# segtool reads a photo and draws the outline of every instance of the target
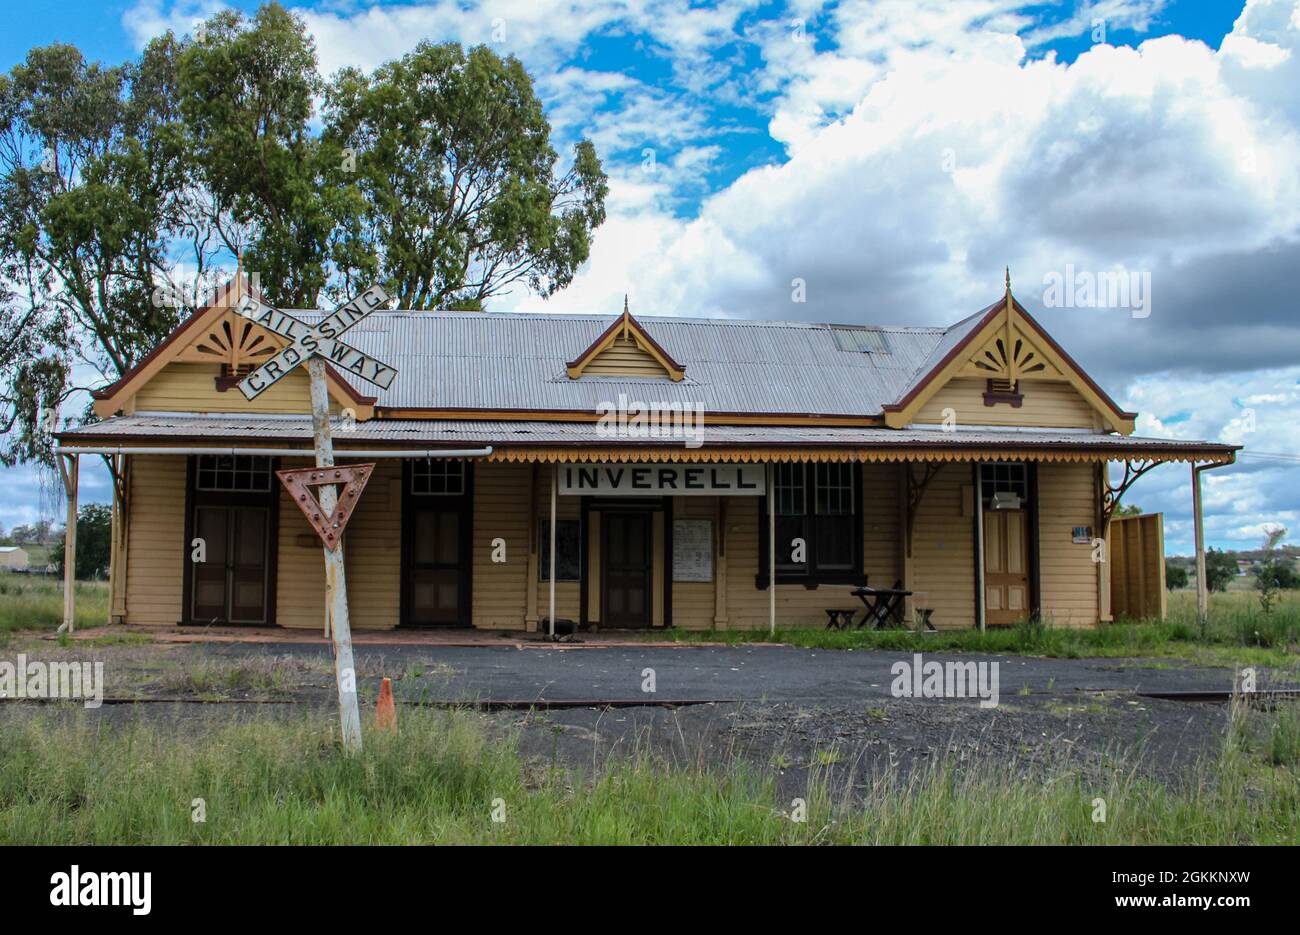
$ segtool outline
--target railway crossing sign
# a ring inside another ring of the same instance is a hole
[[[341,335],[389,302],[384,289],[375,285],[310,325],[245,293],[234,309],[241,316],[289,340],[289,344],[238,383],[240,391],[250,401],[303,364],[309,376],[316,467],[276,472],[322,541],[325,576],[325,629],[333,644],[343,746],[349,753],[359,753],[363,747],[348,610],[344,556],[338,546],[345,526],[375,465],[335,466],[326,381],[326,363],[387,389],[398,374],[394,368],[341,341]]]
[[[376,465],[370,463],[326,468],[299,468],[276,471],[277,475],[293,500],[316,532],[326,549],[336,550],[342,540],[342,533],[355,509],[357,501]],[[332,510],[325,510],[313,489],[328,484],[341,486],[336,496],[337,502]]]
[[[246,293],[235,309],[238,314],[292,342],[241,380],[237,387],[250,402],[300,365],[316,355],[346,374],[353,375],[387,389],[396,377],[396,369],[342,341],[341,335],[387,303],[389,297],[380,286],[372,286],[325,317],[313,326]]]

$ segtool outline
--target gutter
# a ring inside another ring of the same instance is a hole
[[[272,448],[220,447],[211,446],[195,447],[70,446],[60,445],[55,450],[56,455],[96,454],[101,455],[151,455],[155,456],[216,454],[221,455],[283,457],[311,457],[314,453],[314,448]],[[474,449],[410,449],[338,450],[338,457],[384,459],[426,459],[488,457],[495,451],[492,446]]]

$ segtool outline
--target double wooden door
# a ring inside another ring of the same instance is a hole
[[[191,554],[192,576],[190,619],[196,623],[266,624],[269,620],[269,572],[271,529],[270,508],[250,506],[198,505],[194,508],[193,531],[200,544],[191,543],[191,549],[201,548],[199,555]]]

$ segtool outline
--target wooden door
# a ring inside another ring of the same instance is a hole
[[[1028,556],[1027,513],[1023,510],[986,510],[984,514],[985,606],[986,625],[1003,625],[1015,623],[1026,618],[1030,611]]]
[[[612,628],[645,628],[651,626],[653,576],[651,514],[647,512],[604,513],[602,521],[603,552],[601,565],[603,585],[601,626]]]
[[[191,619],[197,623],[227,623],[262,624],[268,621],[268,565],[270,518],[268,509],[253,507],[198,506],[194,516],[194,535],[204,542],[205,562],[192,562]]]
[[[454,626],[463,624],[462,589],[462,525],[464,518],[459,508],[446,509],[418,509],[412,514],[408,572],[409,598],[407,624],[417,626]]]

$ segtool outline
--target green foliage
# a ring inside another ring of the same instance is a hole
[[[314,307],[326,282],[331,233],[346,217],[348,200],[338,180],[327,171],[332,156],[310,130],[314,98],[323,87],[316,70],[315,48],[303,22],[277,4],[266,4],[250,20],[235,11],[222,11],[206,22],[198,37],[186,43],[178,59],[179,102],[197,175],[232,224],[221,228],[232,249],[242,248],[245,267],[259,272],[260,286],[272,303],[287,307]]]
[[[1205,554],[1206,577],[1209,590],[1219,592],[1225,591],[1229,582],[1237,573],[1237,567],[1235,561],[1222,551],[1211,547]]]
[[[74,390],[69,375],[84,362],[112,381],[132,367],[224,278],[237,253],[272,304],[310,308],[378,281],[405,307],[469,309],[519,283],[547,296],[567,285],[590,251],[591,231],[605,219],[606,178],[591,143],[578,142],[568,172],[559,172],[543,108],[521,63],[483,48],[424,44],[369,76],[346,70],[327,84],[318,73],[314,43],[301,18],[270,2],[250,17],[227,10],[216,14],[191,36],[164,35],[151,41],[137,60],[112,67],[90,62],[72,45],[38,47],[0,80],[0,431],[0,464],[37,460],[50,465],[61,405]]]
[[[1294,589],[1300,586],[1300,577],[1296,572],[1294,562],[1288,556],[1276,555],[1256,566],[1255,574],[1259,587],[1264,587],[1266,583],[1270,586],[1279,589]]]
[[[1187,568],[1182,564],[1166,559],[1165,563],[1166,585],[1169,590],[1178,590],[1188,586],[1190,578]]]
[[[80,508],[77,521],[76,554],[76,577],[80,579],[105,578],[109,570],[111,549],[111,508],[101,504],[87,504]],[[63,575],[64,549],[64,533],[59,533],[51,544],[51,562],[59,575]]]
[[[166,268],[165,237],[181,228],[185,200],[181,153],[165,128],[170,116],[159,90],[167,86],[165,44],[136,62],[112,68],[88,62],[74,46],[57,44],[32,50],[24,61],[0,78],[0,432],[8,432],[0,463],[34,459],[50,462],[55,413],[72,388],[67,385],[73,363],[83,359],[111,375],[122,372],[176,323],[175,313],[151,303],[154,274]]]
[[[409,54],[366,75],[352,68],[341,72],[326,90],[326,141],[355,154],[352,169],[364,206],[350,237],[340,244],[336,260],[355,283],[378,280],[403,308],[479,307],[483,300],[520,280],[546,296],[567,285],[589,251],[589,231],[604,221],[605,176],[590,142],[576,144],[572,169],[562,177],[555,176],[556,153],[549,144],[550,128],[530,78],[519,61],[481,46],[465,51],[458,45],[421,43]]]

